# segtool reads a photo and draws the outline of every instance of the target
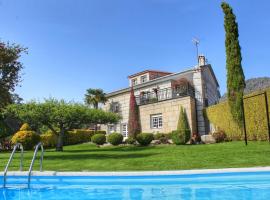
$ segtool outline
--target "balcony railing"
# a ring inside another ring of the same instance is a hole
[[[136,99],[137,105],[144,105],[158,102],[162,101],[167,100],[184,97],[189,96],[194,97],[194,89],[192,86],[188,85],[180,87],[179,87],[175,89],[171,88],[161,89],[157,91],[149,92],[145,92],[138,96],[136,96]]]

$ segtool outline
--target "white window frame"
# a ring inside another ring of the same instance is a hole
[[[123,137],[128,137],[128,124],[127,123],[123,123],[121,126],[121,130]]]
[[[140,77],[141,81],[141,83],[143,83],[147,82],[147,75],[144,75]]]
[[[150,116],[150,120],[151,128],[154,129],[161,129],[163,125],[163,121],[162,114],[155,114]]]
[[[108,134],[110,134],[116,132],[116,125],[112,124],[109,124],[108,127]]]
[[[134,86],[138,84],[137,78],[135,78],[131,80],[132,82],[132,86]]]

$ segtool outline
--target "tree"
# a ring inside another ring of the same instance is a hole
[[[95,109],[91,109],[84,105],[70,102],[66,102],[63,100],[48,99],[43,103],[33,101],[25,104],[14,104],[7,106],[5,111],[5,115],[18,117],[22,122],[26,122],[32,127],[41,127],[44,125],[48,127],[54,134],[58,136],[56,151],[63,151],[63,138],[66,131],[76,128],[79,128],[83,125],[87,123],[98,123],[102,124],[111,123],[116,123],[121,118],[116,114]]]
[[[139,110],[134,93],[133,87],[131,87],[130,95],[129,112],[128,129],[128,133],[130,137],[135,138],[137,137],[135,136],[141,132],[140,118],[139,114]]]
[[[234,119],[241,128],[243,125],[243,96],[245,85],[245,78],[241,63],[242,59],[241,54],[241,49],[238,38],[239,36],[238,29],[238,25],[236,21],[236,17],[234,14],[232,9],[228,3],[224,2],[221,4],[224,14],[224,26],[226,34],[226,39],[225,43],[226,49],[226,57],[227,79],[227,90],[228,100],[230,108],[231,113]]]
[[[92,106],[96,109],[98,109],[99,102],[100,103],[101,103],[105,104],[107,100],[106,95],[103,91],[102,89],[94,89],[91,88],[87,89],[87,91],[85,95],[85,103],[88,105]]]
[[[180,110],[179,117],[178,119],[177,130],[173,132],[172,138],[174,143],[177,144],[185,144],[190,140],[191,134],[191,133],[187,117],[187,115],[185,110],[181,105]]]
[[[15,44],[12,44],[0,42],[0,109],[4,108],[8,104],[12,103],[13,98],[12,97],[12,93],[21,80],[20,73],[23,67],[23,65],[19,60],[20,56],[21,57],[22,53],[27,53],[27,49]]]

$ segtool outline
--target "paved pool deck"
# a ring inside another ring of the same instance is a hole
[[[162,175],[179,175],[204,174],[223,173],[244,172],[270,172],[270,166],[266,166],[268,167],[262,167],[240,168],[235,168],[213,169],[202,169],[186,170],[164,171],[128,171],[106,172],[93,172],[87,171],[75,172],[69,171],[71,172],[46,171],[38,172],[40,171],[34,171],[32,172],[32,176],[141,176]],[[9,171],[7,176],[26,176],[28,175],[28,171]],[[3,176],[3,172],[0,172],[0,176]]]

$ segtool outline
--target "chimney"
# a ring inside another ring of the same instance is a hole
[[[204,55],[199,55],[198,58],[198,63],[199,67],[202,66],[206,65],[206,59]]]

